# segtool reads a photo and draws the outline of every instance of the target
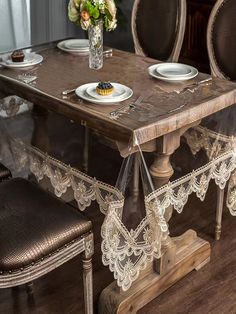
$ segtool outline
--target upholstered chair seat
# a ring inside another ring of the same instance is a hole
[[[26,267],[43,259],[79,238],[83,235],[91,230],[91,222],[87,220],[79,213],[71,207],[66,205],[54,197],[49,197],[48,193],[43,193],[41,189],[35,185],[23,179],[14,179],[1,183],[0,189],[0,271],[14,271]]]
[[[24,179],[17,178],[4,181],[0,183],[0,284],[0,288],[12,287],[27,283],[43,275],[56,268],[77,255],[83,253],[85,307],[85,313],[92,313],[93,309],[92,294],[92,271],[91,258],[93,254],[93,239],[91,230],[92,226],[91,222],[76,210],[40,188],[36,185]]]

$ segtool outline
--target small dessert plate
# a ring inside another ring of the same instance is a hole
[[[161,75],[161,74],[156,71],[158,64],[154,64],[148,68],[149,75],[162,81],[169,82],[184,81],[192,79],[198,75],[198,70],[195,68],[191,66],[189,66],[191,69],[191,73],[186,75],[174,75],[169,77]]]
[[[77,54],[88,54],[89,52],[89,41],[86,39],[76,39],[72,40],[72,39],[70,40],[65,40],[58,43],[57,46],[59,49],[65,52]]]
[[[92,84],[87,88],[86,93],[90,96],[96,99],[100,99],[102,100],[106,99],[113,100],[118,98],[122,98],[126,92],[126,90],[122,84],[116,83],[112,83],[112,85],[114,88],[112,94],[104,96],[100,95],[96,92],[97,83],[93,83],[95,84]]]
[[[13,62],[11,59],[11,55],[4,56],[2,59],[1,65],[2,65],[9,68],[19,68],[33,66],[38,64],[42,62],[43,61],[43,57],[41,55],[34,53],[25,53],[25,57],[24,61],[20,62]]]
[[[89,41],[86,39],[70,39],[72,40],[67,40],[64,42],[64,46],[68,49],[77,50],[88,50],[89,48]]]
[[[179,63],[161,63],[156,66],[156,72],[161,75],[165,77],[180,77],[187,76],[191,75],[192,71],[191,67],[187,65]]]
[[[114,87],[115,88],[116,88],[118,84],[120,89],[122,87],[125,91],[126,92],[122,95],[118,97],[114,97],[106,98],[109,96],[100,96],[102,97],[98,99],[93,97],[88,94],[87,95],[87,90],[91,87],[93,88],[97,86],[99,82],[95,82],[97,83],[90,83],[79,86],[75,91],[75,92],[78,97],[83,99],[91,103],[93,103],[103,105],[109,105],[117,103],[119,103],[128,99],[133,95],[133,90],[128,87],[124,85],[116,83],[111,83]]]

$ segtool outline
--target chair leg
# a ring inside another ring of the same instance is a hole
[[[93,289],[92,270],[92,258],[87,258],[89,259],[83,258],[83,280],[84,292],[85,310],[85,314],[93,314]]]
[[[83,168],[86,173],[88,172],[88,166],[89,150],[89,129],[86,125],[85,128],[85,134],[84,141],[83,158]]]
[[[28,296],[29,295],[33,295],[33,282],[30,282],[26,284],[26,288]]]
[[[219,240],[221,236],[222,220],[223,205],[224,197],[224,189],[219,189],[221,188],[217,187],[217,202],[216,217],[216,221],[215,236],[215,240]]]

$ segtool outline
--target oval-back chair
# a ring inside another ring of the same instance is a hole
[[[236,80],[236,17],[236,2],[233,0],[218,0],[213,8],[209,19],[207,33],[207,45],[212,75],[221,78],[225,78],[231,80]]]
[[[186,20],[186,0],[135,0],[134,3],[132,13],[132,32],[136,54],[146,56],[163,61],[177,62],[178,60],[182,45],[184,36]]]
[[[210,63],[211,73],[215,77],[236,81],[236,0],[218,0],[213,7],[208,23],[207,34],[207,46]],[[233,105],[203,120],[201,126],[195,128],[186,134],[187,141],[192,149],[193,152],[198,144],[199,145],[197,150],[200,150],[201,144],[192,141],[190,137],[194,135],[195,139],[196,132],[200,133],[198,138],[207,137],[208,142],[214,142],[217,146],[220,141],[226,143],[222,145],[227,148],[227,144],[232,143],[236,141],[236,106]],[[221,233],[222,217],[224,195],[224,190],[218,188],[217,195],[216,225],[215,234],[215,238],[219,241]],[[215,156],[214,152],[209,152],[209,146],[207,155]]]

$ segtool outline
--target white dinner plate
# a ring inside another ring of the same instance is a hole
[[[85,49],[84,47],[80,49],[78,49],[78,45],[76,48],[67,48],[66,45],[70,40],[64,40],[66,41],[62,41],[57,44],[57,47],[61,50],[69,53],[84,54],[85,54],[85,55],[89,53],[89,47],[88,45]],[[88,41],[87,42],[89,41],[84,39],[79,39],[76,41],[81,41],[83,44],[84,45],[84,41]]]
[[[121,98],[125,95],[126,91],[126,90],[124,87],[124,85],[117,83],[112,84],[114,88],[114,90],[112,94],[104,96],[100,95],[96,92],[97,83],[93,83],[87,88],[86,93],[90,96],[96,99],[104,100],[105,99],[111,101],[115,100],[113,99]]]
[[[128,87],[124,85],[120,84],[119,85],[123,87],[125,91],[125,93],[120,97],[112,98],[108,98],[104,96],[102,99],[97,99],[87,94],[87,89],[91,86],[97,86],[99,82],[95,82],[97,83],[90,83],[79,86],[75,91],[76,95],[81,98],[89,102],[97,104],[106,105],[117,103],[129,99],[133,94],[133,90]],[[110,83],[115,87],[117,83]]]
[[[9,54],[5,56],[2,57],[2,61],[1,64],[9,68],[19,68],[33,66],[38,64],[42,62],[43,61],[43,57],[41,55],[34,53],[25,53],[25,57],[23,62],[13,62],[11,58],[11,54]]]
[[[189,66],[191,69],[191,74],[182,76],[168,77],[166,77],[160,74],[156,71],[157,64],[150,66],[148,69],[149,74],[153,77],[163,81],[170,82],[180,81],[184,81],[192,79],[198,75],[198,70],[195,68],[191,66]]]
[[[85,39],[69,39],[71,40],[67,40],[64,42],[64,46],[68,49],[77,50],[88,50],[89,48],[89,40]]]
[[[165,77],[181,77],[190,76],[192,73],[192,67],[191,67],[188,65],[183,64],[179,63],[164,63],[166,62],[158,64],[157,63],[156,70],[157,74],[159,74]]]

